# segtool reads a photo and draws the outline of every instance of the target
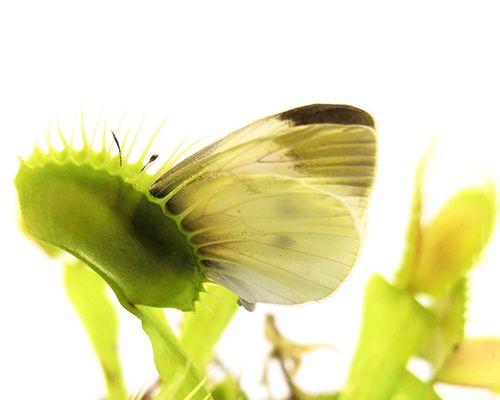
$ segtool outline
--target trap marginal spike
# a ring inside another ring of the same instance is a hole
[[[59,120],[56,121],[57,131],[59,136],[64,147],[68,147],[70,146],[67,140],[62,131]]]
[[[139,157],[139,161],[140,163],[144,163],[145,158],[147,154],[151,148],[164,125],[167,121],[169,119],[165,119],[152,134],[151,137],[148,142],[144,148],[142,153]]]
[[[134,148],[143,127],[145,116],[143,115],[138,126],[131,143],[125,154],[124,158],[124,162],[126,162],[127,163],[132,153],[133,148]]]
[[[83,107],[80,114],[80,133],[82,141],[83,147],[85,149],[89,146],[89,142],[86,134],[85,125],[85,120]]]
[[[89,145],[90,149],[92,150],[95,140],[99,126],[100,123],[102,118],[102,113],[101,111],[98,115],[90,140]]]
[[[123,152],[124,150],[124,153],[127,148],[128,142],[130,136],[131,130],[132,132],[133,125],[131,125],[126,131],[123,139],[122,142]]]
[[[108,118],[106,118],[104,122],[102,131],[101,136],[101,150],[102,152],[106,152],[106,148],[107,148],[106,142],[106,138],[108,130]],[[111,147],[107,150],[108,153],[110,153]]]

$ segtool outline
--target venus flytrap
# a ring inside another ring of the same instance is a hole
[[[393,286],[373,278],[367,288],[361,335],[346,386],[342,392],[341,399],[439,399],[433,389],[433,383],[441,381],[460,385],[479,386],[498,391],[498,365],[488,360],[488,354],[497,354],[498,340],[464,340],[466,317],[468,273],[477,262],[492,233],[496,215],[496,190],[492,184],[462,190],[449,200],[438,214],[428,223],[422,222],[422,210],[425,200],[422,193],[429,151],[419,165],[417,170],[411,215],[407,233],[406,249]],[[405,370],[407,361],[413,357],[420,357],[430,362],[434,374],[429,382],[422,382]],[[410,333],[426,314],[428,323],[416,337]],[[429,300],[425,308],[416,301],[423,293]],[[411,351],[402,351],[405,344],[412,344]],[[388,301],[389,296],[396,296],[397,292],[400,300]],[[415,307],[403,308],[404,303],[413,303]],[[392,347],[383,350],[384,344]]]
[[[144,173],[145,151],[137,162],[127,163],[131,149],[122,149],[119,155],[113,157],[105,143],[103,131],[102,148],[96,151],[83,134],[83,149],[77,150],[61,135],[64,147],[61,151],[49,144],[48,152],[43,152],[38,145],[29,159],[21,165],[16,181],[23,218],[22,225],[30,235],[34,235],[41,246],[50,256],[58,256],[63,248],[84,262],[75,262],[66,267],[65,279],[69,296],[85,326],[102,365],[110,400],[127,399],[116,353],[116,343],[112,343],[116,328],[110,325],[115,317],[103,291],[101,278],[92,276],[94,272],[86,271],[89,264],[114,290],[122,305],[139,318],[152,343],[158,370],[163,380],[168,381],[180,370],[187,370],[176,390],[177,399],[190,395],[193,399],[204,399],[209,395],[200,384],[201,380],[170,330],[161,311],[133,303],[173,305],[191,310],[198,295],[197,289],[201,284],[201,280],[187,284],[181,280],[189,274],[180,273],[177,280],[167,279],[177,272],[166,271],[154,273],[158,266],[165,268],[161,246],[162,239],[147,233],[145,223],[150,223],[149,228],[167,227],[166,232],[174,223],[164,217],[157,201],[148,202],[147,189],[153,177]],[[160,295],[154,281],[166,284],[163,289],[175,288],[171,296]],[[133,251],[142,252],[130,258]],[[143,268],[126,269],[135,267],[134,262]],[[98,319],[107,310],[108,316]]]
[[[432,304],[430,308],[438,318],[437,328],[429,341],[421,350],[421,354],[432,363],[436,380],[463,385],[480,386],[484,383],[483,387],[498,391],[500,387],[493,371],[498,371],[497,366],[493,369],[484,350],[474,354],[468,349],[473,348],[469,343],[481,343],[481,339],[469,339],[464,337],[466,319],[468,272],[477,262],[492,233],[495,224],[497,203],[495,189],[490,183],[484,186],[464,190],[455,195],[428,226],[422,229],[423,238],[420,257],[414,266],[414,272],[409,282],[411,290],[431,293]],[[489,348],[478,345],[476,350]],[[442,246],[430,245],[430,241]],[[497,342],[491,339],[490,343]],[[483,365],[477,360],[482,360]]]
[[[414,294],[426,294],[430,296],[431,303],[429,309],[438,317],[435,331],[420,351],[421,356],[430,361],[436,374],[440,370],[447,359],[451,357],[464,338],[465,317],[467,300],[468,273],[477,262],[492,233],[495,224],[497,200],[495,187],[490,183],[477,187],[462,190],[452,197],[429,223],[423,223],[421,217],[422,199],[421,195],[422,177],[425,164],[422,164],[417,175],[414,203],[412,215],[409,226],[405,261],[398,273],[396,282]]]
[[[119,156],[111,156],[105,147],[97,152],[92,150],[89,143],[85,141],[82,150],[76,150],[68,143],[61,152],[50,146],[47,154],[37,147],[32,155],[26,162],[22,162],[16,181],[21,209],[27,230],[36,238],[65,250],[80,259],[101,275],[119,296],[134,304],[171,307],[187,310],[193,309],[204,280],[187,239],[178,228],[177,222],[163,211],[162,202],[153,198],[146,189],[151,183],[152,177],[142,171],[144,158],[130,165],[125,158],[120,166]]]

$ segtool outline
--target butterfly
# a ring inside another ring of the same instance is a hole
[[[181,220],[181,226],[188,234],[207,278],[229,289],[240,297],[239,304],[252,310],[255,303],[296,304],[322,299],[331,294],[346,277],[354,265],[358,255],[368,197],[373,183],[376,166],[376,134],[374,120],[366,111],[346,105],[314,104],[292,109],[257,121],[211,144],[182,161],[158,178],[149,189],[152,196],[164,199],[167,212]]]

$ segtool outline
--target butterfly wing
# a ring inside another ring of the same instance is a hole
[[[158,179],[151,189],[152,196],[165,199],[166,210],[182,219],[182,226],[189,232],[208,277],[230,289],[249,303],[262,302],[284,304],[293,304],[324,298],[336,288],[353,266],[359,247],[359,227],[366,205],[366,200],[373,180],[376,154],[376,142],[372,119],[366,112],[348,106],[314,105],[291,110],[256,122],[209,146],[180,163]]]

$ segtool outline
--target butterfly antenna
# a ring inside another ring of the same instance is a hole
[[[153,154],[150,158],[148,162],[141,168],[141,172],[142,172],[149,166],[158,158],[158,154]]]
[[[130,137],[130,134],[132,130],[133,126],[133,124],[129,126],[129,127],[126,131],[123,139],[122,142],[123,151],[125,152],[125,151],[127,147],[128,141]]]
[[[103,128],[101,136],[101,151],[106,151],[106,146],[107,148],[106,142],[106,138],[108,130],[108,128],[109,114],[104,121],[103,126]]]
[[[91,136],[89,146],[92,150],[94,143],[97,133],[102,117],[102,110],[98,115],[96,120],[94,128]]]
[[[118,149],[119,155],[119,162],[120,168],[122,165],[122,154],[120,145],[118,139],[112,129],[111,131],[113,138],[114,141]]]
[[[56,120],[57,131],[60,138],[65,148],[69,147],[69,143],[67,141],[61,128],[59,119]]]
[[[89,146],[88,138],[87,137],[85,127],[85,123],[84,110],[83,106],[82,106],[80,114],[80,130],[83,148],[88,148]]]

